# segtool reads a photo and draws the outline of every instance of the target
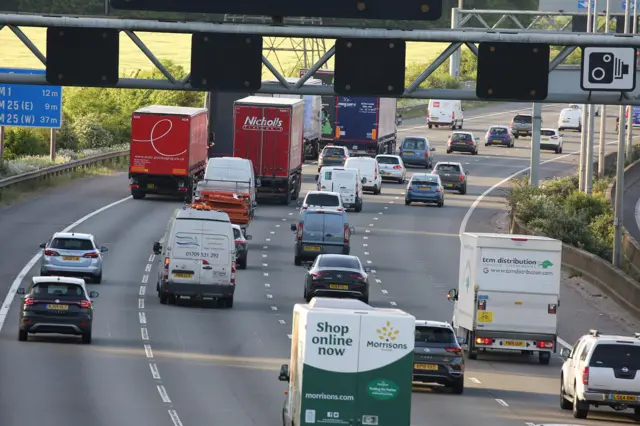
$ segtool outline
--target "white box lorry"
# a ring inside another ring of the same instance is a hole
[[[510,351],[526,354],[538,353],[540,364],[548,364],[552,352],[556,352],[557,334],[557,315],[559,304],[562,242],[550,238],[525,235],[482,233],[463,233],[461,238],[459,281],[458,289],[450,289],[448,299],[454,302],[453,325],[457,335],[463,339],[470,359],[476,359],[480,351],[486,352],[491,350]]]
[[[281,368],[279,379],[288,382],[288,391],[282,414],[283,426],[335,425],[390,426],[410,426],[412,389],[413,353],[415,338],[415,317],[400,310],[374,308],[360,301],[349,299],[313,298],[309,304],[295,304],[293,314],[291,356],[289,365],[285,364]]]

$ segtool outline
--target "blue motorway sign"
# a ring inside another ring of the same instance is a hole
[[[19,84],[0,84],[0,126],[47,128],[60,128],[62,121],[62,88],[58,86],[24,85]],[[31,74],[45,74],[44,70],[0,68],[0,73]]]
[[[587,0],[578,0],[578,9],[588,9],[589,7],[589,1]],[[594,8],[595,6],[595,0],[591,0],[592,2],[591,7]]]
[[[626,7],[627,1],[629,1],[630,7],[630,11],[633,12],[635,8],[637,0],[622,0],[622,10],[626,10]]]

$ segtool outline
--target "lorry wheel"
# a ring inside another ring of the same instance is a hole
[[[294,265],[298,266],[302,265],[302,262],[299,256],[295,256],[294,259]]]
[[[543,365],[548,365],[550,362],[551,355],[550,352],[540,352],[539,355],[539,363]]]
[[[145,192],[139,191],[131,191],[132,198],[137,200],[145,198],[146,194]]]

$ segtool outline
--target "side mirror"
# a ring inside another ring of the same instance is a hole
[[[367,180],[364,176],[361,180],[361,183],[364,184],[368,181]]]
[[[447,298],[450,301],[457,301],[458,299],[458,293],[457,289],[450,289],[448,293]]]
[[[161,244],[158,242],[154,242],[152,250],[153,253],[157,255],[161,254],[162,248]]]
[[[356,230],[355,231],[355,227],[351,226],[349,229],[349,230],[351,234],[355,234]]]
[[[252,236],[250,235],[245,235],[245,239],[248,240],[252,240]]]
[[[297,225],[295,224],[291,224],[290,228],[292,232],[298,231],[297,230]]]
[[[279,381],[284,381],[289,382],[290,378],[289,372],[289,368],[287,364],[283,364],[280,369],[279,375],[278,377]]]
[[[300,199],[297,203],[297,206],[300,207],[303,205],[303,201],[301,200]]]
[[[316,182],[319,180],[319,175],[315,175],[315,178],[314,178]]]
[[[256,188],[261,187],[261,179],[256,179]]]
[[[308,263],[304,263],[303,266],[306,270],[310,270],[312,266],[312,264]]]
[[[469,174],[470,176],[470,172],[466,171],[465,172],[464,174],[468,176]]]
[[[38,246],[43,249],[46,248],[47,243],[42,243]]]
[[[108,251],[108,248],[104,246],[101,246],[100,248],[100,252],[103,253]]]
[[[435,147],[431,147],[430,151],[436,151],[436,148]]]
[[[480,140],[479,136],[478,138],[477,136],[475,139],[476,142],[479,142]]]
[[[94,298],[95,298],[99,297],[99,293],[95,291],[91,291],[89,294],[89,297]]]
[[[21,295],[25,295],[26,293],[26,289],[24,288],[19,288],[16,290],[16,294]]]
[[[571,349],[563,347],[560,351],[560,356],[564,358],[569,359],[571,356]]]
[[[252,203],[252,207],[255,208],[259,207],[258,206],[258,205],[257,201],[253,201]]]
[[[462,336],[456,336],[456,339],[459,345],[465,345],[466,343],[466,338]]]

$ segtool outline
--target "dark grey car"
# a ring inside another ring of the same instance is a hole
[[[452,390],[456,394],[462,394],[464,390],[464,370],[465,364],[462,350],[451,325],[445,322],[416,320],[415,335],[413,381],[423,383],[444,385]]]
[[[310,262],[315,260],[318,255],[323,254],[341,254],[348,255],[350,252],[350,236],[355,232],[354,228],[349,226],[347,213],[327,210],[307,210],[302,212],[298,224],[291,224],[291,230],[296,233],[295,240],[295,246],[294,265],[300,265],[304,262]]]
[[[314,296],[319,296],[326,297],[330,296],[339,297],[356,298],[367,304],[369,300],[369,283],[368,276],[363,267],[358,257],[346,255],[323,254],[318,256],[305,275],[305,281],[304,298],[308,303]]]
[[[321,168],[325,166],[334,166],[339,167],[344,165],[348,156],[348,151],[344,147],[338,146],[326,146],[322,151],[319,156],[318,161],[318,172],[320,172]]]
[[[519,114],[513,117],[510,127],[513,134],[516,139],[520,136],[532,136],[532,116],[529,114]]]
[[[438,162],[431,173],[439,174],[442,184],[445,189],[458,191],[460,194],[465,195],[467,191],[467,177],[469,173],[465,171],[461,163],[445,162]]]

